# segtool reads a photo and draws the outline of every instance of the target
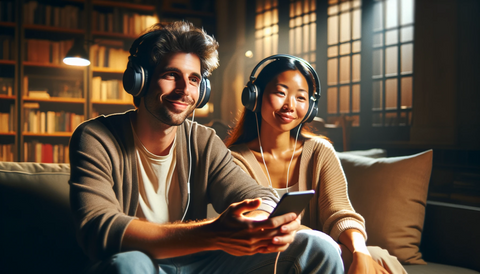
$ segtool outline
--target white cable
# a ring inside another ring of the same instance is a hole
[[[274,268],[274,274],[276,274],[277,266],[279,258],[281,252],[278,252],[277,256],[276,257]]]
[[[186,216],[186,214],[188,210],[190,202],[190,182],[192,167],[192,162],[191,149],[192,151],[191,142],[191,137],[194,119],[195,113],[195,109],[192,113],[192,122],[189,130],[188,137],[188,142],[189,162],[189,170],[187,182],[187,205],[182,218],[181,221],[183,221]]]
[[[287,175],[286,190],[288,194],[288,187],[289,173],[290,167],[292,163],[296,148],[298,137],[302,124],[300,124],[298,128],[294,145],[294,149],[292,155],[287,171]]]
[[[257,133],[260,149],[261,154],[262,158],[267,174],[269,182],[269,185],[272,189],[273,187],[272,183],[269,173],[265,160],[262,147],[260,135],[258,123],[258,119],[257,114],[255,111],[256,123]]]

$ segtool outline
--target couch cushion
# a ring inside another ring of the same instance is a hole
[[[425,208],[432,163],[433,152],[431,150],[410,156],[383,158],[376,159],[345,153],[338,153],[347,178],[349,195],[354,209],[365,218],[368,237],[367,244],[385,248],[403,264],[425,264],[419,249],[425,213]]]
[[[70,174],[69,164],[48,164],[0,162],[0,216],[3,221],[0,230],[0,254],[2,254],[2,270],[6,273],[27,273],[31,272],[50,273],[72,273],[79,270],[81,265],[86,258],[76,242],[72,218],[70,214],[68,181]]]

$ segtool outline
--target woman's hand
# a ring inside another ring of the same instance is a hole
[[[353,260],[348,272],[348,274],[388,274],[388,273],[381,265],[374,261],[370,255],[362,252],[353,252]]]

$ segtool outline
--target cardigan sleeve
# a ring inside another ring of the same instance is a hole
[[[105,125],[98,118],[81,124],[74,132],[70,141],[70,152],[71,174],[69,182],[71,207],[77,232],[77,239],[84,252],[93,260],[104,258],[119,252],[122,238],[126,227],[134,217],[128,216],[131,188],[131,173],[123,167],[128,164],[128,158],[121,157],[124,152],[124,145],[115,140],[113,132],[108,130]],[[125,174],[126,181],[122,180]]]
[[[355,212],[350,202],[348,195],[346,178],[338,158],[332,145],[324,139],[318,138],[311,140],[316,143],[313,147],[314,151],[312,154],[313,159],[313,182],[316,183],[315,187],[318,194],[317,209],[317,227],[327,233],[337,242],[341,233],[348,229],[357,229],[367,238],[364,218],[359,214]]]

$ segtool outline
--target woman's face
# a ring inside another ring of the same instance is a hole
[[[307,113],[309,102],[308,83],[304,76],[297,70],[289,70],[281,73],[267,84],[264,91],[262,101],[261,114],[264,121],[272,127],[282,131],[289,131],[299,125]]]

